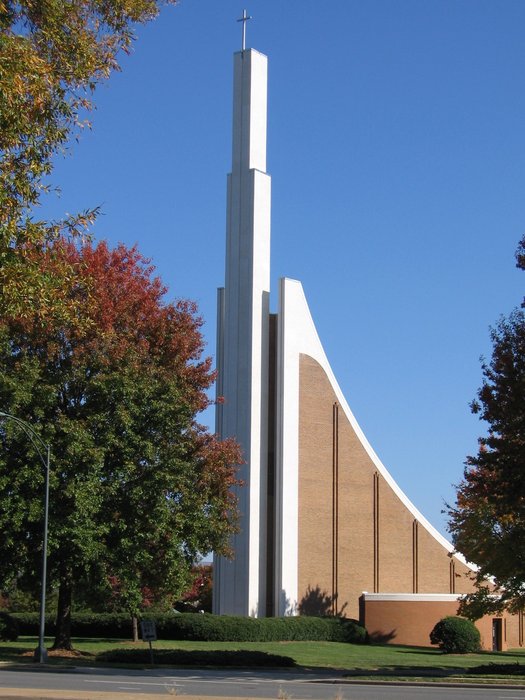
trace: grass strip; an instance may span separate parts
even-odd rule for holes
[[[433,648],[392,645],[359,645],[331,642],[220,642],[158,641],[153,644],[154,654],[163,649],[184,651],[257,651],[291,658],[297,666],[319,670],[336,669],[352,675],[375,677],[380,674],[390,677],[413,676],[445,678],[461,674],[493,676],[497,674],[519,678],[519,667],[525,663],[525,650],[512,650],[508,652],[484,652],[477,654],[444,654]],[[104,652],[116,649],[143,650],[149,652],[149,646],[142,642],[135,644],[128,640],[116,639],[97,639],[75,638],[72,643],[80,655],[69,659],[57,659],[50,657],[50,664],[73,665],[92,664],[95,658]],[[37,637],[22,637],[16,642],[0,643],[0,661],[17,662],[32,662],[32,652],[37,645]],[[51,646],[52,640],[47,638],[46,645]],[[30,655],[21,656],[24,652]],[[525,667],[521,672],[525,674]]]

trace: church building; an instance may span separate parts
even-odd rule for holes
[[[360,620],[374,640],[429,646],[429,631],[442,616],[456,614],[460,595],[473,590],[472,568],[410,502],[381,462],[358,425],[332,371],[318,335],[300,281],[284,278],[279,281],[277,313],[270,312],[270,235],[271,179],[266,170],[267,57],[253,49],[243,49],[234,54],[233,143],[231,172],[227,186],[227,227],[225,285],[218,293],[217,394],[224,399],[217,407],[216,430],[221,437],[234,437],[242,446],[245,462],[239,469],[244,485],[238,489],[240,528],[232,543],[234,559],[214,559],[214,613],[245,616],[340,615]],[[485,617],[478,622],[485,649],[523,646],[523,616]]]

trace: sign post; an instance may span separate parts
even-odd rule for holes
[[[141,632],[143,641],[147,641],[149,645],[151,665],[154,665],[154,659],[152,645],[152,641],[157,641],[156,626],[154,620],[141,620]]]

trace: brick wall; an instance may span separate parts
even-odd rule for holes
[[[299,545],[298,581],[300,610],[311,613],[342,612],[349,617],[359,618],[359,597],[363,591],[383,593],[462,593],[473,589],[466,566],[449,552],[414,516],[378,470],[337,401],[329,379],[319,364],[309,356],[301,355],[300,369],[299,476]]]

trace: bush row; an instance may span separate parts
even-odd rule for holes
[[[132,622],[130,617],[127,613],[109,614],[79,613],[72,616],[72,636],[79,637],[122,638],[128,638],[132,636]],[[39,630],[39,613],[11,613],[12,617],[16,619],[20,635],[37,635]],[[54,635],[56,631],[55,615],[47,614],[45,620],[45,629],[46,635]]]
[[[154,649],[154,664],[190,666],[206,666],[267,667],[291,667],[295,665],[295,661],[290,657],[257,651],[235,650],[200,650],[196,651],[184,650]],[[97,661],[120,663],[149,664],[151,659],[149,649],[113,649],[97,655]]]
[[[17,622],[13,617],[13,616],[5,612],[0,612],[0,640],[5,641],[16,641],[18,637],[18,626]]]
[[[173,640],[214,641],[328,641],[358,643],[367,642],[367,632],[356,620],[330,617],[320,618],[313,617],[251,618],[184,613],[164,615],[144,615],[144,619],[153,619],[156,623],[158,639]],[[130,617],[125,614],[74,614],[72,621],[72,637],[127,638],[132,637],[132,625]],[[20,635],[34,635],[38,633],[38,613],[12,613],[18,622]],[[46,620],[46,634],[53,634],[55,630],[54,621],[49,616]]]

